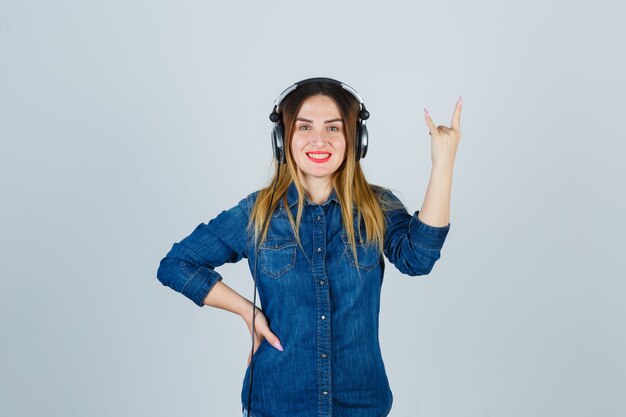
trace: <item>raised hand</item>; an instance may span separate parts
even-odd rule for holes
[[[454,110],[450,127],[442,125],[436,126],[433,121],[426,108],[424,108],[426,122],[431,136],[431,156],[433,167],[440,167],[450,169],[453,167],[457,149],[461,138],[460,123],[460,117],[462,106],[462,97],[459,97]]]

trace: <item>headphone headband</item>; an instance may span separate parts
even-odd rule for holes
[[[316,82],[328,82],[332,83],[337,84],[344,89],[353,95],[358,102],[361,106],[362,110],[365,110],[364,101],[361,96],[357,93],[355,89],[344,83],[334,79],[322,77],[315,77],[300,81],[294,84],[283,91],[274,102],[274,111],[276,111],[282,101],[287,95],[300,86],[306,84]]]

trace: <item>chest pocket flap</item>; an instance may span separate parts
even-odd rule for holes
[[[275,238],[269,238],[262,243],[259,249],[260,264],[262,272],[271,277],[277,279],[295,267],[297,243],[295,240],[288,238],[279,239]]]

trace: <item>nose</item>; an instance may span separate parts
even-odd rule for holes
[[[322,131],[317,130],[314,130],[310,136],[311,143],[315,144],[317,146],[323,146],[325,139]]]

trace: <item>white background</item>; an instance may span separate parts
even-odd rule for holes
[[[483,417],[626,416],[625,199],[624,72],[624,4],[618,1],[434,2],[241,2],[161,1],[0,1],[0,331],[0,416],[241,416],[240,392],[251,341],[243,319],[225,310],[196,306],[155,279],[158,263],[175,242],[269,181],[271,161],[269,113],[276,96],[293,82],[321,75],[345,81],[361,94],[371,114],[369,155],[361,162],[369,181],[392,188],[412,212],[421,208],[430,173],[430,140],[422,112],[426,106],[437,124],[449,125],[456,99],[463,95],[462,136],[454,171],[450,231],[438,262],[429,276],[407,277],[387,263],[380,317],[380,342],[394,398],[391,417]],[[225,283],[252,301],[253,282],[246,262],[219,267]]]

